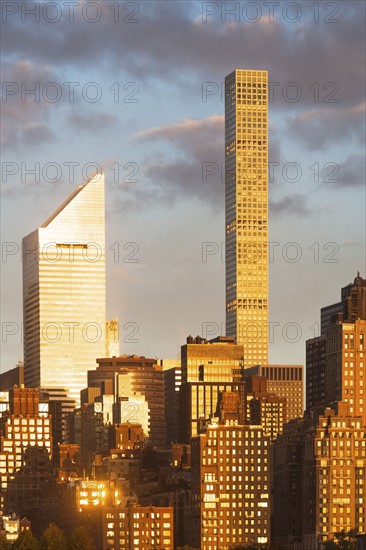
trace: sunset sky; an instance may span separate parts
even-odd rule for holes
[[[305,340],[318,334],[319,308],[340,300],[340,288],[354,280],[358,269],[365,278],[365,158],[364,154],[365,62],[364,2],[237,2],[237,13],[229,14],[236,2],[156,1],[126,2],[19,2],[19,13],[11,13],[10,2],[3,2],[2,69],[2,193],[1,197],[2,259],[1,313],[2,317],[2,372],[14,367],[23,354],[20,332],[6,337],[6,325],[22,323],[22,292],[21,239],[44,222],[59,205],[93,170],[92,162],[104,168],[106,176],[107,286],[107,318],[119,317],[121,353],[176,359],[187,334],[209,336],[204,326],[218,327],[214,336],[225,334],[224,223],[224,185],[220,167],[224,160],[224,105],[221,88],[225,76],[235,68],[268,70],[273,96],[269,106],[270,148],[270,239],[271,245],[269,313],[274,335],[268,354],[272,363],[305,363]],[[213,254],[202,260],[203,243],[210,243]],[[40,10],[34,16],[26,12],[23,3]],[[203,178],[203,169],[207,164],[214,173]],[[24,92],[36,88],[39,98]],[[25,173],[35,168],[39,175]]]

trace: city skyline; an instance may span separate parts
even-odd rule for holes
[[[366,276],[365,94],[366,4],[355,0],[296,2],[177,0],[61,1],[13,0],[0,2],[2,31],[1,140],[2,163],[1,212],[2,244],[0,410],[0,548],[112,550],[366,550],[366,404],[365,400]]]
[[[121,39],[125,56],[117,80],[114,62],[117,27],[104,11],[99,33],[88,33],[92,25],[76,19],[74,27],[64,27],[62,49],[55,48],[54,25],[44,24],[44,44],[41,49],[28,38],[35,22],[24,25],[22,40],[14,43],[11,35],[5,46],[4,79],[19,84],[19,94],[8,92],[3,105],[7,130],[3,132],[4,171],[2,193],[3,262],[2,311],[3,324],[2,371],[13,368],[22,355],[21,240],[83,180],[82,168],[90,174],[97,163],[105,167],[107,191],[107,318],[120,318],[121,352],[163,357],[177,357],[187,334],[211,337],[225,334],[224,271],[224,187],[222,169],[224,158],[223,78],[234,66],[268,70],[272,97],[269,102],[270,166],[269,180],[270,218],[270,318],[274,341],[270,343],[269,363],[304,363],[306,339],[316,335],[319,325],[319,306],[335,302],[339,287],[351,282],[357,269],[364,275],[364,192],[362,150],[362,111],[364,92],[362,75],[364,34],[361,28],[363,7],[360,3],[340,3],[337,24],[325,10],[317,15],[303,8],[300,21],[290,23],[291,14],[276,13],[274,22],[264,15],[255,23],[202,13],[202,3],[176,4],[149,3],[139,6],[140,24],[124,25]],[[168,55],[169,48],[158,47],[160,31],[159,17],[178,30],[166,39],[173,48],[175,36],[185,37],[187,57],[177,51],[178,66]],[[150,49],[135,42],[137,31],[147,23],[156,48]],[[81,94],[84,84],[94,81],[102,90],[102,98],[94,103]],[[21,101],[21,83],[41,85],[41,102],[30,95]],[[42,91],[51,97],[50,81],[60,85],[64,96],[54,103],[42,100]],[[79,108],[76,114],[62,82],[79,82],[74,91]],[[71,59],[66,47],[74,30],[83,45]],[[110,62],[95,68],[95,46]],[[221,56],[213,57],[206,52],[219,39]],[[134,46],[142,54],[140,67],[130,61]],[[209,42],[207,50],[197,43],[199,35]],[[14,124],[14,108],[18,108],[18,123]],[[8,29],[17,22],[10,15]],[[301,178],[296,178],[297,165],[301,168]],[[155,108],[164,100],[164,111]],[[156,324],[156,311],[163,313]]]

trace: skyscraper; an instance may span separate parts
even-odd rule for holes
[[[356,416],[361,416],[366,423],[365,388],[365,352],[366,330],[366,281],[358,273],[353,283],[342,289],[342,308],[331,319],[326,321],[325,330],[320,337],[307,340],[306,345],[306,401],[307,409],[330,405],[334,401],[344,401],[350,403],[350,413]]]
[[[226,334],[235,338],[237,343],[244,344],[244,367],[268,363],[268,254],[267,250],[268,230],[268,130],[267,118],[268,112],[268,71],[246,70],[237,69],[225,78],[225,193],[226,215]]]
[[[68,387],[70,397],[80,402],[80,390],[87,386],[87,370],[93,368],[97,357],[103,356],[105,352],[106,305],[105,286],[105,219],[104,196],[104,174],[98,174],[76,189],[62,205],[37,229],[23,239],[23,293],[25,384],[31,387]]]
[[[272,449],[272,541],[285,550],[324,548],[323,544],[338,532],[354,530],[359,533],[364,533],[366,526],[365,492],[366,478],[366,441],[364,436],[365,430],[361,417],[352,413],[350,403],[338,402],[329,407],[307,412],[303,419],[293,420],[284,426],[284,433],[277,438]]]

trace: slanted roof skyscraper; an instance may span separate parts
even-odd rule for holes
[[[80,391],[87,386],[87,370],[94,367],[97,358],[105,355],[106,300],[105,267],[105,192],[104,174],[98,174],[75,190],[61,206],[37,229],[23,239],[23,295],[25,384],[30,387],[68,387],[70,397],[80,402]]]

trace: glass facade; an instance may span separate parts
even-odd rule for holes
[[[237,343],[244,344],[245,356],[245,367],[268,363],[268,253],[267,248],[268,234],[268,71],[236,70],[225,78],[225,197],[226,219],[226,334],[235,338]]]
[[[105,229],[104,174],[98,174],[78,188],[52,215],[42,226],[23,239],[23,294],[25,385],[32,387],[68,387],[69,396],[80,402],[80,390],[87,386],[87,370],[94,367],[96,358],[103,356],[105,352],[106,303],[105,286]]]
[[[182,382],[231,382],[241,380],[244,361],[244,349],[242,345],[237,345],[232,341],[208,341],[200,339],[201,343],[187,343],[181,347]]]

